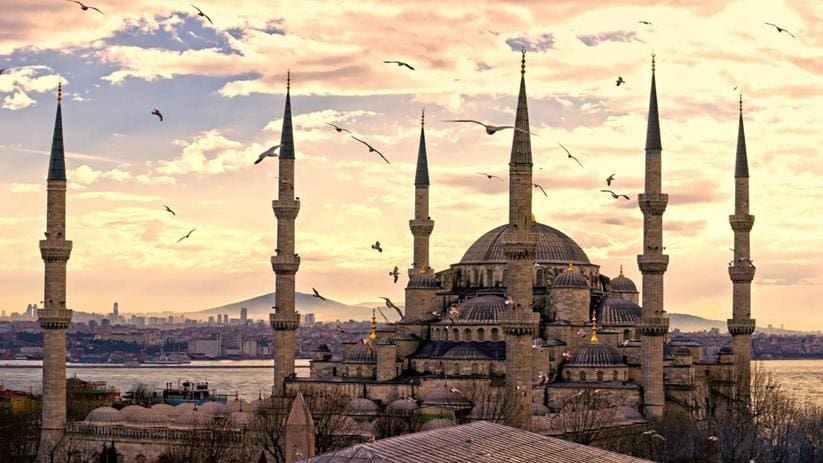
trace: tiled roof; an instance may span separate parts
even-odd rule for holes
[[[582,367],[602,367],[625,366],[621,355],[613,348],[605,344],[597,343],[589,343],[578,346],[573,352],[569,360],[566,364],[567,366]]]
[[[615,297],[607,297],[603,302],[599,309],[597,317],[597,321],[601,326],[624,325],[634,325],[638,324],[642,315],[642,311],[641,307],[629,301]]]
[[[458,352],[463,353],[472,353],[476,356],[470,358],[490,360],[505,360],[505,341],[490,341],[478,342],[466,341],[431,341],[422,345],[419,350],[410,356],[412,358],[423,358],[440,359],[457,358],[453,356],[449,357],[450,353],[453,349],[457,349],[454,355]]]

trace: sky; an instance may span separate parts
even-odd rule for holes
[[[671,261],[665,278],[666,310],[718,319],[731,317],[731,285],[727,271],[733,237],[727,218],[733,211],[733,170],[737,134],[738,90],[742,90],[751,181],[752,255],[758,270],[752,287],[753,315],[760,325],[823,329],[823,310],[818,293],[823,277],[820,202],[823,196],[818,148],[823,145],[823,4],[816,1],[536,1],[452,2],[424,0],[339,2],[202,0],[197,4],[214,22],[199,17],[187,1],[90,0],[103,14],[59,0],[7,0],[0,21],[0,67],[12,67],[0,76],[0,306],[10,314],[42,299],[43,267],[37,246],[45,225],[45,178],[53,127],[57,81],[64,82],[63,119],[69,181],[67,235],[74,243],[68,278],[68,306],[83,311],[108,312],[118,300],[121,312],[198,310],[271,292],[275,284],[268,257],[273,253],[276,225],[270,202],[276,196],[276,161],[252,165],[258,153],[280,141],[286,73],[290,68],[297,162],[295,187],[303,205],[297,220],[298,291],[320,288],[327,297],[352,304],[387,296],[403,301],[403,281],[393,285],[387,271],[411,263],[413,181],[421,111],[425,107],[432,215],[431,260],[436,271],[450,266],[481,234],[507,221],[507,184],[476,175],[485,171],[506,179],[512,132],[486,136],[481,128],[442,121],[465,117],[502,125],[513,123],[520,75],[520,48],[527,48],[526,79],[536,182],[545,187],[548,197],[535,190],[534,209],[537,220],[569,234],[606,275],[616,276],[619,266],[640,286],[636,255],[642,252],[642,217],[635,198],[642,188],[651,52],[655,52],[663,150],[663,189],[671,198],[664,217],[664,241]],[[325,124],[343,125],[385,152],[390,165]],[[599,191],[610,173],[617,173],[613,188],[633,199],[616,201]],[[577,154],[584,168],[566,158],[558,142]],[[411,63],[415,71],[382,62],[395,59]],[[175,240],[196,226],[192,238],[176,245]],[[383,243],[383,254],[369,249],[374,239]],[[156,107],[166,116],[163,123],[149,113]],[[763,22],[773,22],[794,34],[781,33]],[[614,86],[618,74],[627,84]]]

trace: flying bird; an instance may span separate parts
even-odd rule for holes
[[[621,77],[623,76],[618,76],[617,80],[616,81],[616,86],[618,86],[618,88],[621,84],[625,84],[627,82]]]
[[[611,186],[611,183],[614,179],[616,174],[614,173],[613,173],[608,177],[606,178],[607,186]]]
[[[175,210],[174,212],[169,206],[165,205],[164,206],[165,210],[170,213],[174,216],[176,216]]]
[[[75,0],[65,0],[67,1],[75,3],[79,5],[82,11],[94,10],[98,12],[102,15],[104,15],[102,11],[99,9],[95,7],[87,5],[84,4],[79,1]]]
[[[448,386],[450,392],[455,393],[460,395],[464,394],[460,390],[452,386]]]
[[[326,123],[326,125],[332,126],[338,133],[344,132],[351,133],[349,130],[330,123]]]
[[[739,86],[735,86],[732,91],[736,91],[738,87]]]
[[[4,68],[0,68],[0,75],[4,74],[4,73],[10,69],[11,69],[11,67],[8,67]]]
[[[641,21],[637,21],[640,23],[645,25],[652,26],[652,23],[648,21],[642,20]]]
[[[474,123],[480,125],[484,127],[487,134],[492,135],[501,130],[507,129],[511,129],[532,135],[535,135],[530,132],[513,126],[497,126],[486,124],[482,122],[475,120],[470,120],[463,119],[459,120],[444,120],[444,122]]]
[[[415,70],[415,68],[408,64],[404,62],[393,60],[387,60],[383,63],[390,64],[396,64],[401,67],[406,67],[411,70]]]
[[[541,185],[537,184],[533,184],[533,187],[540,190],[544,195],[544,196],[548,197],[547,193],[543,187]]]
[[[772,26],[776,29],[778,33],[780,33],[784,32],[791,36],[792,38],[796,38],[794,34],[793,34],[787,30],[775,24],[767,22],[764,23],[764,24]]]
[[[177,240],[177,244],[178,243],[185,239],[190,238],[191,234],[197,229],[195,228],[191,230],[186,234],[186,235]]]
[[[514,303],[513,298],[512,300],[511,296],[507,296],[507,297],[504,303],[506,305],[513,305]]]
[[[405,317],[399,307],[394,304],[389,298],[385,297],[380,297],[380,298],[385,300],[386,304],[387,307],[391,308],[397,312],[401,318],[402,319]]]
[[[627,200],[630,200],[629,196],[628,196],[624,194],[618,194],[614,192],[611,190],[600,190],[601,192],[605,192],[610,193],[613,198],[614,199],[618,199],[622,197],[623,198]]]
[[[380,252],[381,254],[383,251],[383,250],[379,241],[376,241],[375,243],[371,245],[371,248]]]
[[[151,115],[157,116],[161,122],[165,119],[164,118],[161,112],[157,109],[154,109],[151,111]]]
[[[583,166],[581,162],[574,156],[570,153],[568,149],[563,146],[562,144],[558,143],[558,144],[567,154],[569,159],[573,159],[579,164],[582,169],[583,167]]]
[[[196,6],[192,4],[191,6],[197,10],[198,12],[198,16],[203,17],[206,19],[213,25],[213,22],[209,16],[204,13],[201,9]]]
[[[319,298],[322,301],[326,301],[326,298],[319,294],[319,292],[314,288],[312,288],[313,293],[312,296],[313,297]]]
[[[397,283],[399,276],[399,270],[397,266],[394,266],[394,267],[393,271],[389,272],[389,275],[393,277],[393,283]]]
[[[260,154],[254,163],[255,165],[260,163],[265,159],[268,157],[277,157],[278,155],[275,151],[282,145],[277,145],[271,147],[265,151],[261,153]]]
[[[477,173],[477,174],[485,176],[489,179],[496,179],[502,181],[503,181],[502,179],[494,175],[493,175],[486,173]]]
[[[386,157],[378,150],[373,147],[368,143],[356,137],[352,136],[350,137],[352,138],[363,144],[369,148],[369,152],[374,152],[378,154],[387,164],[391,164],[390,163]]]
[[[377,310],[386,322],[387,323],[391,323],[382,311],[380,307],[377,307]]]
[[[448,313],[448,317],[451,323],[451,325],[454,325],[456,321],[455,319],[459,316],[461,312],[458,310],[456,306],[451,306],[451,307]]]

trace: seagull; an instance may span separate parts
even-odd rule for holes
[[[650,26],[652,25],[652,23],[648,21],[642,20],[637,22],[639,22],[639,23]]]
[[[540,378],[539,386],[540,384],[541,386],[545,384],[547,379],[547,375],[544,375],[542,372],[538,372],[538,378]]]
[[[502,181],[503,181],[502,179],[494,175],[493,175],[486,173],[477,173],[477,174],[485,176],[489,179],[496,179]]]
[[[370,353],[372,353],[372,349],[370,341],[368,337],[365,337],[361,339],[361,341]]]
[[[479,121],[475,120],[468,120],[462,119],[460,120],[444,120],[444,122],[450,122],[473,123],[478,124],[484,127],[487,134],[492,135],[501,130],[508,129],[513,129],[530,135],[534,135],[532,133],[514,126],[499,126],[489,125]]]
[[[543,348],[537,340],[534,340],[531,347],[535,350],[543,352]]]
[[[707,439],[708,441],[713,442],[718,442],[719,438],[716,436],[708,436]]]
[[[793,38],[797,38],[792,33],[785,29],[772,23],[766,22],[763,24],[769,25],[775,27],[778,33],[780,33],[784,32],[791,36]]]
[[[268,157],[277,157],[278,155],[275,151],[282,145],[277,145],[271,147],[267,150],[261,153],[258,157],[254,163],[255,165],[260,163],[265,159]]]
[[[618,194],[614,192],[611,190],[600,190],[601,192],[605,192],[610,193],[613,198],[616,199],[621,198],[621,197],[627,200],[631,199],[628,196],[624,194]]]
[[[614,179],[616,174],[614,173],[613,173],[608,177],[606,178],[607,186],[611,186],[611,183]]]
[[[387,60],[383,63],[390,64],[396,64],[401,67],[406,67],[411,70],[415,70],[415,68],[408,64],[404,62],[393,60]]]
[[[154,109],[151,111],[151,115],[157,116],[161,122],[165,119],[164,118],[161,112],[157,109]]]
[[[204,13],[201,9],[196,6],[192,4],[191,6],[197,10],[198,12],[198,16],[206,18],[213,26],[213,23],[210,17]]]
[[[104,15],[102,11],[99,9],[95,7],[86,5],[76,0],[65,0],[71,2],[78,4],[81,8],[82,11],[94,10],[98,12],[102,15]]]
[[[516,390],[520,391],[525,389],[525,387],[522,382],[518,381],[516,386]]]
[[[380,252],[381,254],[383,251],[383,250],[379,241],[376,241],[375,243],[371,245],[371,248]]]
[[[191,230],[186,234],[186,235],[177,240],[177,244],[178,243],[185,239],[190,238],[191,234],[197,229],[195,228]]]
[[[558,144],[567,154],[569,159],[573,159],[579,164],[582,169],[583,167],[583,166],[581,162],[569,152],[570,151],[561,144],[559,142]]]
[[[165,210],[172,214],[174,216],[176,216],[175,210],[174,212],[169,206],[165,205],[164,206]]]
[[[432,311],[431,313],[434,317],[438,318],[442,318],[442,314],[441,313],[436,311]]]
[[[399,270],[397,266],[394,266],[394,267],[393,271],[389,272],[389,275],[393,277],[393,283],[397,283],[399,276]]]
[[[618,86],[618,88],[621,84],[625,84],[627,82],[621,77],[623,76],[618,76],[617,80],[616,81],[616,86]]]
[[[514,303],[513,299],[510,297],[512,296],[508,296],[505,301],[504,304],[507,305],[513,305]]]
[[[448,386],[450,392],[455,393],[460,395],[464,394],[460,390],[452,386]]]
[[[548,196],[545,190],[541,185],[537,184],[533,184],[533,187],[540,190],[544,195],[544,196],[548,197]]]
[[[368,143],[356,137],[352,136],[350,137],[365,145],[369,148],[369,152],[374,152],[378,154],[387,164],[391,164],[390,163],[382,153],[378,150],[373,147]]]
[[[401,319],[405,317],[399,307],[394,304],[389,298],[385,297],[380,297],[380,298],[385,300],[386,304],[386,306],[393,309],[400,315]]]
[[[738,86],[735,86],[732,91],[733,91],[733,92],[737,90]]]
[[[0,75],[4,74],[6,70],[7,71],[12,68],[11,67],[8,67],[4,68],[0,68]]]
[[[382,311],[380,307],[377,307],[377,310],[381,315],[386,322],[387,323],[391,323]]]
[[[344,132],[351,133],[348,129],[342,128],[334,124],[328,123],[325,124],[331,126],[339,133]]]
[[[318,298],[322,301],[326,301],[326,298],[319,294],[319,293],[316,289],[312,287],[312,291],[313,291],[312,297],[314,297]]]

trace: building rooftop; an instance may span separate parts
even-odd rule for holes
[[[540,264],[550,263],[559,264],[567,264],[571,262],[578,264],[591,264],[583,249],[568,236],[556,229],[536,222],[533,228],[537,238],[536,262]],[[508,225],[502,225],[487,232],[474,242],[468,249],[459,264],[471,264],[502,263],[506,262],[503,250],[503,237]]]

